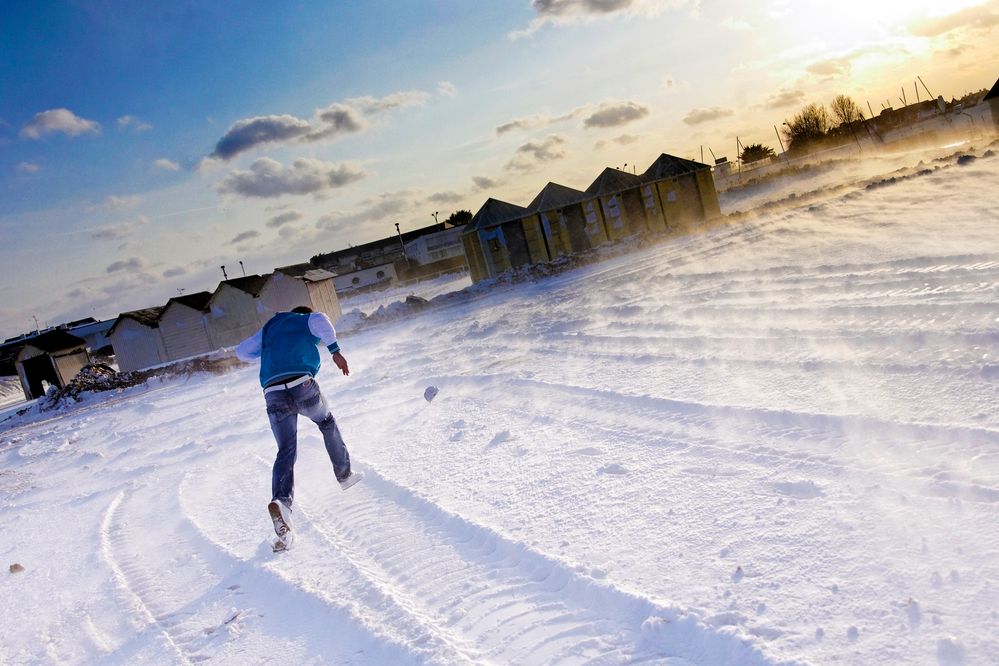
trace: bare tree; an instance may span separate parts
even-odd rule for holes
[[[860,106],[850,97],[842,94],[835,97],[830,105],[831,110],[834,117],[840,124],[851,124],[856,121],[865,119]]]
[[[805,107],[789,121],[784,121],[785,128],[784,133],[789,142],[788,152],[807,150],[808,146],[823,139],[826,135],[830,128],[829,116],[824,106],[814,103],[810,103]]]

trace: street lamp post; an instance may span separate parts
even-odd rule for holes
[[[431,214],[435,221],[435,225],[439,227],[438,216],[438,210]]]
[[[400,224],[397,222],[395,225],[400,244],[407,266],[409,266],[409,262],[408,255],[406,251],[405,244],[402,237],[400,228]]]

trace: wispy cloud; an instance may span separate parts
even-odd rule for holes
[[[514,39],[532,35],[546,25],[563,25],[589,21],[618,16],[655,15],[671,8],[697,4],[696,0],[532,0],[531,5],[536,15],[525,29],[512,32],[509,36]]]
[[[293,222],[300,220],[304,217],[304,214],[296,210],[292,210],[273,216],[267,221],[266,226],[270,228],[278,228]]]
[[[850,75],[855,61],[868,56],[908,55],[907,51],[902,47],[890,45],[876,45],[855,49],[840,56],[815,62],[805,67],[806,71],[812,74],[827,78],[832,78]]]
[[[583,124],[585,128],[604,128],[621,126],[642,118],[648,116],[650,112],[649,107],[634,101],[626,101],[624,102],[604,102],[599,108],[584,119]]]
[[[180,171],[180,165],[176,162],[172,160],[165,158],[159,158],[153,162],[153,166],[160,169],[170,171]]]
[[[146,261],[138,257],[133,257],[128,259],[116,261],[106,267],[106,273],[113,273],[125,271],[140,271],[144,269],[146,265]]]
[[[141,202],[141,197],[137,196],[120,196],[112,195],[107,197],[104,201],[98,204],[88,206],[86,210],[91,213],[98,212],[113,212],[133,208]]]
[[[515,157],[505,166],[506,170],[528,171],[534,168],[538,163],[554,161],[566,157],[566,151],[564,147],[567,142],[566,137],[559,135],[550,135],[543,139],[530,141],[517,148]]]
[[[216,188],[219,193],[225,195],[236,195],[249,198],[272,198],[287,195],[320,194],[326,191],[343,187],[366,177],[366,173],[358,167],[341,163],[332,163],[310,158],[300,158],[287,167],[275,160],[268,158],[260,158],[252,163],[248,171],[233,171],[220,182]]]
[[[437,90],[438,94],[443,97],[456,97],[458,94],[458,89],[454,84],[448,81],[442,81],[438,83]]]
[[[132,115],[126,115],[117,118],[116,123],[119,129],[124,130],[129,129],[134,132],[138,133],[152,130],[152,125]]]
[[[233,124],[219,140],[209,158],[216,160],[228,161],[240,154],[259,146],[271,144],[282,144],[299,141],[312,142],[362,132],[370,126],[370,117],[392,110],[425,104],[431,95],[421,91],[403,91],[380,98],[370,97],[358,97],[335,103],[316,111],[311,121],[288,114],[261,116],[240,120]]]
[[[100,227],[91,234],[91,238],[95,240],[108,241],[115,241],[124,239],[132,235],[141,227],[149,224],[150,220],[144,216],[139,216],[136,220],[104,225]]]
[[[366,223],[380,223],[390,219],[409,209],[415,208],[418,204],[414,193],[409,191],[388,192],[371,199],[365,200],[357,210],[349,213],[333,213],[322,216],[317,222],[316,227],[328,231],[347,231]]]
[[[622,145],[629,145],[639,141],[641,137],[629,134],[623,134],[613,138],[605,140],[600,140],[595,143],[595,148],[600,149],[612,144]]]
[[[21,161],[23,162],[18,163],[15,168],[17,172],[27,174],[33,174],[39,172],[41,168],[37,163],[25,161]]]
[[[770,109],[778,109],[796,106],[804,102],[805,98],[805,93],[801,90],[795,90],[783,89],[778,92],[768,97],[764,103],[764,107]]]
[[[170,278],[182,276],[188,274],[188,269],[184,267],[173,267],[164,271],[161,275],[165,278]]]
[[[478,189],[483,190],[497,187],[500,185],[500,181],[496,179],[485,176],[474,176],[472,180],[474,184]]]
[[[569,120],[579,115],[583,110],[577,109],[565,114],[554,116],[539,114],[517,118],[496,127],[496,134],[500,135],[517,130],[526,130],[549,126],[555,124]]]
[[[462,200],[464,197],[460,194],[454,191],[445,191],[432,194],[427,197],[427,201],[436,204],[447,204],[456,203]]]
[[[67,109],[60,108],[37,113],[32,120],[23,127],[20,133],[21,138],[34,139],[39,139],[47,134],[60,133],[70,136],[77,136],[83,134],[100,134],[100,124],[95,121],[83,119]]]
[[[261,235],[259,231],[253,230],[247,230],[236,235],[229,243],[235,245],[245,241],[253,239],[258,237]]]
[[[703,109],[697,108],[693,109],[682,119],[685,124],[692,125],[700,124],[716,120],[722,118],[734,115],[734,110],[720,107],[712,107]]]
[[[955,30],[966,29],[987,31],[999,25],[999,3],[992,1],[976,6],[966,8],[944,16],[916,21],[909,25],[908,29],[911,34],[923,37],[935,37]]]

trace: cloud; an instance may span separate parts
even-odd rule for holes
[[[278,228],[301,219],[304,217],[304,214],[296,210],[292,210],[272,217],[267,221],[266,226],[270,228]]]
[[[353,98],[346,100],[345,106],[359,109],[362,113],[367,115],[381,113],[389,110],[424,105],[430,97],[428,93],[421,91],[402,91],[382,98],[366,97]]]
[[[907,51],[903,48],[896,46],[870,46],[853,50],[841,56],[812,63],[806,67],[806,72],[827,78],[851,75],[854,61],[870,55],[879,55],[900,54],[907,55]]]
[[[483,190],[497,187],[501,183],[498,180],[484,176],[476,176],[471,179],[478,189]]]
[[[26,161],[22,161],[16,165],[16,171],[20,173],[31,174],[39,172],[41,168],[37,163],[30,162]]]
[[[180,165],[176,162],[166,158],[161,158],[153,161],[153,166],[157,168],[169,171],[180,171]]]
[[[294,240],[302,237],[306,232],[305,228],[295,225],[287,225],[280,228],[278,232],[280,237],[286,240]]]
[[[290,167],[286,167],[279,162],[269,158],[260,158],[253,162],[248,171],[233,171],[215,187],[220,194],[231,194],[249,198],[270,198],[286,195],[319,194],[328,190],[340,188],[365,178],[367,174],[359,168],[341,163],[332,163],[310,158],[298,158]]]
[[[417,206],[412,192],[407,191],[384,193],[373,199],[368,199],[361,203],[363,207],[351,213],[334,213],[322,216],[317,222],[316,227],[329,231],[338,231],[348,229],[369,222],[382,222]]]
[[[442,204],[457,203],[463,199],[462,195],[453,191],[445,191],[432,194],[427,198],[427,201],[433,203]]]
[[[102,203],[93,205],[87,206],[86,210],[91,213],[98,212],[111,212],[133,208],[141,202],[141,198],[137,196],[120,196],[110,195]]]
[[[137,257],[133,257],[128,259],[114,262],[105,269],[108,274],[124,271],[141,271],[146,265],[143,259]]]
[[[524,30],[512,32],[509,36],[514,39],[531,35],[546,25],[563,25],[589,21],[619,15],[631,16],[640,15],[655,15],[669,8],[698,3],[687,0],[532,0],[531,5],[537,15]]]
[[[768,97],[764,104],[764,108],[775,109],[786,108],[800,105],[805,100],[805,93],[800,90],[791,90],[783,89],[777,93]]]
[[[119,129],[130,129],[134,132],[138,133],[148,131],[152,129],[152,125],[141,120],[134,116],[126,115],[118,118],[116,122]]]
[[[258,145],[270,143],[284,142],[307,135],[313,129],[307,121],[286,114],[255,117],[238,121],[232,125],[218,142],[210,156],[217,159],[227,160]]]
[[[445,97],[455,97],[458,95],[458,91],[455,85],[448,81],[442,81],[438,83],[437,91],[440,96]]]
[[[370,97],[360,97],[334,103],[322,109],[317,109],[311,121],[287,114],[261,116],[240,120],[233,124],[219,140],[209,158],[226,161],[258,146],[299,141],[310,142],[361,132],[371,126],[368,118],[391,110],[422,105],[430,98],[429,94],[421,91],[403,91],[380,98]]]
[[[595,148],[600,149],[612,143],[620,145],[628,145],[639,141],[641,137],[629,134],[623,134],[608,140],[600,140],[595,143]]]
[[[581,108],[559,116],[535,115],[518,118],[496,127],[496,132],[498,136],[511,131],[531,129],[548,126],[571,119],[581,113]]]
[[[603,103],[599,109],[584,119],[583,124],[585,128],[603,128],[620,126],[642,118],[650,114],[649,107],[632,101],[617,103]]]
[[[260,232],[255,230],[250,230],[239,233],[229,242],[234,245],[261,236]]]
[[[734,115],[734,110],[719,107],[713,107],[704,109],[694,108],[682,119],[685,124],[694,125],[703,123]]]
[[[564,146],[568,142],[566,138],[560,135],[550,135],[543,139],[530,141],[518,147],[516,151],[517,155],[505,166],[506,170],[513,170],[526,171],[532,169],[537,163],[554,161],[565,157],[566,153]]]
[[[993,11],[996,6],[996,2],[989,2],[981,5],[966,8],[944,16],[916,21],[909,25],[908,29],[911,34],[922,37],[935,37],[954,30],[965,29],[987,31],[999,24],[999,12]]]
[[[144,216],[140,216],[134,221],[130,221],[113,224],[104,225],[96,229],[91,235],[91,239],[104,241],[119,240],[132,236],[139,227],[149,224],[149,218]]]
[[[182,276],[187,274],[188,270],[183,267],[173,267],[164,271],[161,275],[165,278],[170,278]]]
[[[71,110],[60,108],[37,113],[32,120],[23,127],[20,133],[21,138],[38,139],[45,135],[53,133],[61,133],[71,136],[91,133],[100,134],[100,124],[95,121],[87,120],[75,115]]]

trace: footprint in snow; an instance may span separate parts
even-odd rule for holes
[[[604,475],[616,475],[620,476],[629,474],[629,471],[621,465],[617,463],[610,463],[597,470],[597,474]]]
[[[771,487],[777,492],[784,495],[798,499],[810,499],[820,497],[825,494],[822,490],[814,481],[808,480],[793,482],[780,482],[772,483]]]
[[[486,447],[487,450],[492,449],[497,447],[504,442],[509,441],[512,437],[512,436],[509,430],[505,430],[496,434],[489,443]]]
[[[601,449],[594,447],[589,447],[576,450],[571,452],[572,455],[587,456],[598,456],[603,454],[603,451]]]

